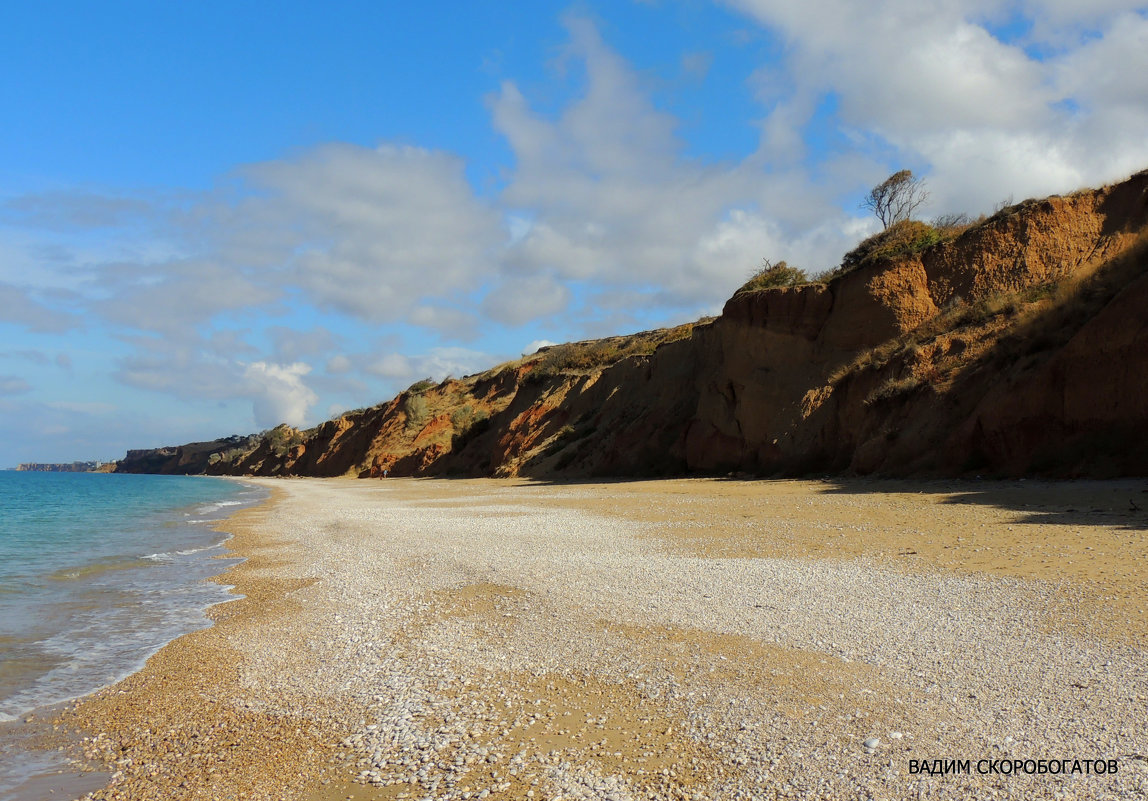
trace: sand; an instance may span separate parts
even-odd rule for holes
[[[272,501],[229,519],[233,550],[248,559],[222,578],[245,597],[212,610],[215,626],[180,638],[153,657],[143,671],[59,714],[58,732],[77,732],[87,760],[112,772],[112,783],[89,798],[124,799],[656,798],[1132,798],[1148,793],[1147,559],[1144,482],[1045,484],[678,480],[554,485],[503,480],[271,480]],[[981,760],[1115,760],[1115,775],[980,775]],[[971,771],[942,777],[910,773],[910,760],[970,759]]]

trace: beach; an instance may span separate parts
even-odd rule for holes
[[[218,578],[244,597],[212,608],[213,627],[183,636],[155,654],[142,671],[57,713],[44,736],[112,775],[92,799],[333,799],[946,798],[1132,798],[1148,793],[1148,579],[1148,486],[1141,481],[1061,483],[677,480],[560,484],[499,480],[248,480],[271,489],[271,499],[225,520],[232,552],[246,560]]]

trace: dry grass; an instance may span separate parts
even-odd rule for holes
[[[784,260],[774,264],[765,259],[761,268],[744,284],[735,292],[734,296],[749,292],[803,285],[810,283],[809,279],[805,272],[799,268],[789,266]]]
[[[1024,361],[1030,365],[1057,351],[1139,274],[1148,272],[1148,232],[1144,233],[1126,250],[1094,272],[1071,275],[1057,281],[1009,293],[998,293],[970,303],[957,297],[939,313],[914,330],[862,352],[828,376],[828,385],[836,387],[854,376],[888,370],[890,374],[864,401],[869,404],[907,394],[925,385],[941,385],[947,374],[970,364],[965,345],[984,341],[992,347],[976,349],[1001,364]],[[922,365],[923,348],[946,334],[950,341],[945,370],[936,364]]]
[[[534,365],[528,380],[541,381],[560,375],[581,374],[610,366],[624,359],[637,356],[650,356],[660,346],[688,338],[696,326],[708,322],[708,319],[671,328],[644,332],[628,336],[614,337],[552,346],[542,351],[540,357],[526,363]]]
[[[997,349],[997,358],[1006,359],[1056,349],[1067,343],[1088,321],[1094,317],[1129,284],[1148,270],[1148,231],[1143,231],[1128,248],[1094,272],[1069,276],[1054,283],[1028,289],[1018,294],[1018,299],[1023,305],[1020,322]]]
[[[827,281],[836,278],[862,266],[895,259],[920,252],[945,240],[942,231],[922,222],[911,219],[895,223],[888,228],[864,240],[844,256],[840,266],[826,277]]]

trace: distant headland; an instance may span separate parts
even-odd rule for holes
[[[15,469],[16,471],[33,472],[112,472],[116,466],[116,462],[86,461],[76,461],[68,463],[21,463]]]

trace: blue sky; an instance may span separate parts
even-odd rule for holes
[[[117,459],[125,450],[261,430],[282,421],[304,426],[387,398],[421,377],[468,374],[517,356],[534,343],[622,333],[711,315],[766,256],[821,272],[877,225],[857,205],[866,189],[904,166],[927,178],[931,199],[925,214],[986,211],[1005,198],[1036,196],[1113,181],[1148,166],[1148,7],[1134,0],[993,2],[881,0],[661,2],[399,3],[47,3],[8,10],[0,34],[0,321],[0,467],[27,460]]]

